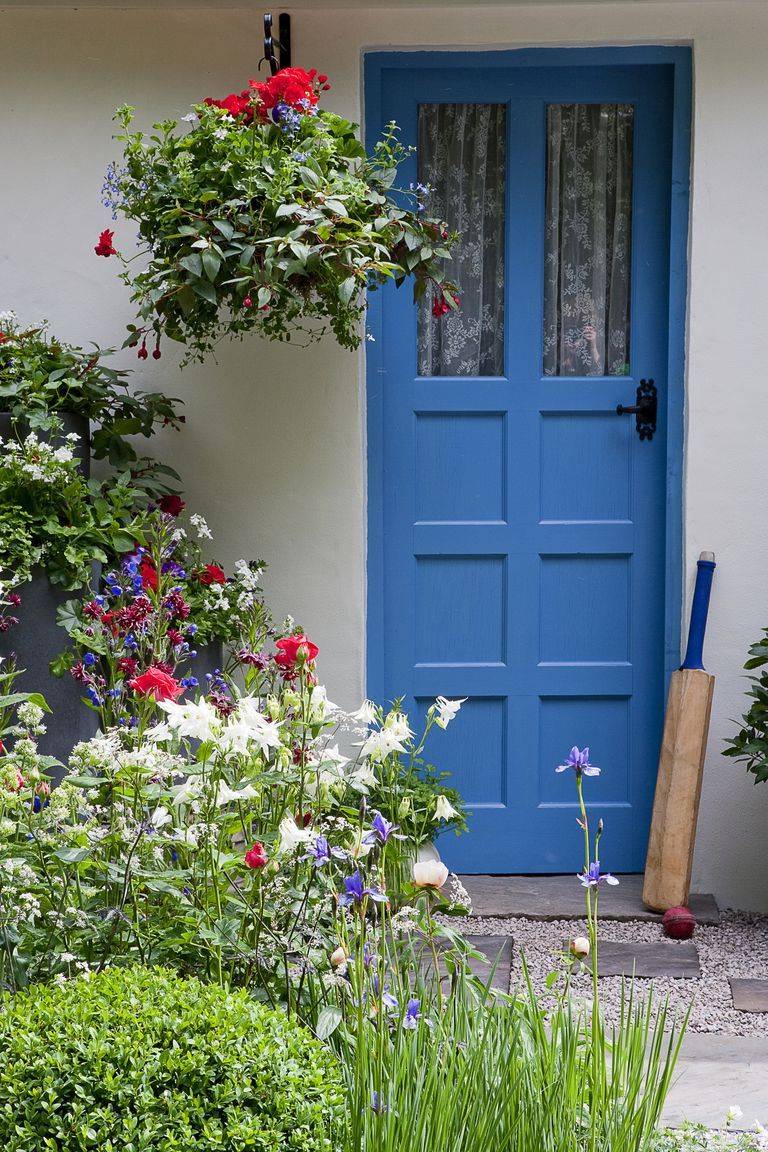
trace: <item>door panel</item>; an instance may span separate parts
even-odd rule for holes
[[[470,833],[439,845],[450,866],[468,872],[552,872],[573,870],[579,844],[572,777],[553,773],[573,744],[589,745],[603,775],[589,782],[590,805],[607,816],[606,858],[614,871],[641,869],[654,787],[664,688],[667,326],[672,77],[667,66],[599,67],[420,68],[415,65],[382,72],[382,122],[395,119],[407,144],[419,141],[419,105],[505,105],[503,376],[466,375],[469,357],[438,361],[442,375],[419,375],[417,312],[407,288],[380,293],[375,351],[368,377],[369,421],[369,562],[377,594],[369,610],[370,692],[383,701],[402,695],[415,714],[439,694],[470,698],[447,732],[436,732],[428,750],[438,767],[450,769],[469,806]],[[544,353],[547,174],[547,119],[552,105],[621,105],[632,119],[631,262],[628,349],[588,364],[611,364],[626,375],[574,375],[571,348],[583,355],[584,330],[566,338],[563,377],[546,373]],[[640,378],[654,378],[659,391],[659,423],[652,441],[639,441],[632,416],[616,416],[616,404],[632,405]],[[404,186],[419,179],[418,159],[412,156],[400,177]]]

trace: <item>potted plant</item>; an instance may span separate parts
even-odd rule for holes
[[[33,430],[42,439],[76,433],[78,440],[70,442],[86,476],[90,475],[90,454],[97,460],[104,459],[117,468],[131,467],[141,477],[145,471],[128,436],[150,437],[158,426],[178,427],[183,420],[177,410],[179,402],[158,392],[128,391],[128,372],[109,367],[105,360],[113,351],[96,348],[89,352],[56,339],[50,332],[46,321],[37,326],[23,327],[13,312],[2,312],[0,316],[0,435],[4,439]]]
[[[184,526],[179,519],[185,504],[177,495],[167,497],[142,520],[140,545],[133,541],[119,561],[105,573],[95,590],[88,587],[80,600],[69,600],[60,606],[57,619],[69,636],[69,646],[53,663],[54,674],[77,684],[82,701],[97,715],[104,731],[116,726],[129,728],[155,720],[158,702],[206,692],[226,706],[230,674],[240,665],[247,667],[258,659],[247,645],[247,638],[257,634],[263,641],[269,633],[268,616],[260,589],[261,564],[238,561],[230,578],[219,564],[204,559],[202,545],[212,537],[204,518],[193,514]]]
[[[102,257],[119,256],[140,315],[139,324],[129,326],[128,344],[138,348],[138,357],[159,356],[162,334],[187,345],[187,359],[202,359],[222,337],[255,332],[270,340],[289,340],[299,331],[305,340],[317,339],[329,328],[342,346],[355,349],[361,342],[365,292],[386,282],[413,279],[416,298],[432,291],[436,309],[457,307],[455,288],[443,279],[442,267],[452,239],[444,222],[424,214],[420,188],[392,193],[398,165],[407,154],[391,124],[369,157],[359,138],[358,126],[318,106],[328,78],[299,68],[286,68],[264,82],[252,80],[243,92],[198,102],[182,127],[172,119],[156,124],[150,137],[131,129],[134,109],[123,106],[115,115],[122,127],[123,160],[109,167],[105,183],[104,204],[138,225],[141,254],[148,258],[139,271],[115,249],[113,230],[104,229],[94,250]]]
[[[47,665],[57,650],[56,611],[72,589],[85,586],[93,577],[95,566],[132,547],[140,529],[134,512],[135,493],[129,472],[118,473],[103,484],[84,478],[75,453],[77,433],[66,434],[62,443],[44,441],[32,430],[22,439],[0,443],[0,595],[5,609],[0,620],[0,656],[12,660],[21,672],[21,689],[42,688],[54,713],[42,742],[43,750],[59,756],[66,753],[76,739],[90,735],[93,727],[81,718],[78,695],[71,687],[51,679]]]

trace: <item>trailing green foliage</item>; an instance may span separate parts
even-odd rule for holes
[[[752,702],[742,717],[742,726],[735,737],[729,738],[723,754],[745,763],[748,771],[754,775],[754,783],[768,782],[768,667],[768,629],[764,629],[764,637],[749,648],[749,657],[744,666],[746,670],[763,669],[758,676],[749,676],[751,686],[746,693]]]
[[[5,1152],[188,1152],[328,1152],[335,1148],[344,1095],[332,1053],[292,1019],[255,1003],[245,993],[235,993],[160,969],[106,969],[92,976],[5,997],[0,1015],[0,1144]]]
[[[24,329],[12,313],[0,314],[0,406],[25,428],[39,433],[51,431],[57,414],[72,413],[85,417],[95,425],[90,443],[95,459],[106,459],[115,467],[122,468],[137,462],[137,452],[127,437],[138,436],[150,437],[158,426],[178,426],[180,419],[177,409],[180,402],[158,392],[128,391],[127,373],[107,366],[103,360],[112,351],[96,348],[90,351],[59,341],[50,334],[46,324]]]

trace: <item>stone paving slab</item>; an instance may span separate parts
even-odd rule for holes
[[[733,1004],[734,1008],[739,1011],[757,1013],[768,1013],[768,980],[751,978],[730,978],[730,982]]]
[[[679,942],[666,941],[654,942],[628,942],[600,941],[598,949],[598,976],[633,976],[648,978],[699,978],[701,974],[698,951],[691,941]]]
[[[534,920],[582,919],[584,915],[583,890],[574,876],[520,876],[464,875],[460,877],[472,900],[473,915],[480,917],[523,917]],[[646,909],[642,902],[643,874],[628,874],[619,876],[620,884],[614,887],[601,887],[599,906],[601,918],[621,921],[636,920],[658,922],[662,916]],[[719,910],[713,896],[708,894],[691,894],[690,907],[698,923],[711,926],[720,922]]]
[[[724,1127],[726,1111],[733,1105],[738,1105],[743,1110],[743,1118],[734,1124],[734,1128],[751,1129],[756,1120],[764,1124],[768,1121],[768,1038],[696,1033],[688,1033],[685,1038],[672,1089],[668,1097],[662,1120],[669,1125],[679,1125],[685,1120],[702,1123],[711,1128]]]

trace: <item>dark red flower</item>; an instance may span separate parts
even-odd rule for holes
[[[114,231],[105,228],[100,234],[98,243],[94,249],[95,253],[100,256],[109,257],[113,255],[117,255],[117,251],[113,245]]]
[[[184,620],[188,618],[190,614],[190,607],[184,600],[180,593],[176,591],[173,591],[164,598],[163,604],[167,612],[170,619]]]
[[[101,619],[103,614],[103,608],[95,601],[88,601],[83,606],[83,613],[84,617],[94,619]]]
[[[279,667],[288,670],[293,670],[299,661],[313,662],[319,653],[319,649],[305,634],[301,633],[277,640],[276,645],[279,651],[274,658]]]
[[[247,867],[251,869],[260,869],[266,866],[268,862],[268,857],[264,845],[259,842],[255,842],[249,850],[245,854],[244,860]]]
[[[158,501],[158,506],[163,513],[174,517],[178,517],[186,506],[184,500],[176,493],[169,493],[162,496]]]
[[[185,692],[183,686],[173,678],[163,666],[158,664],[150,666],[143,674],[130,680],[129,685],[137,695],[153,698],[157,701],[176,700]]]
[[[125,677],[135,677],[137,670],[137,662],[135,658],[131,657],[122,657],[118,659],[117,664],[118,669],[122,672]]]
[[[296,812],[294,815],[294,820],[297,826],[302,829],[306,829],[311,824],[313,816],[311,810],[308,810],[302,814],[301,812]]]
[[[184,641],[182,634],[176,629],[169,628],[167,632],[167,636],[173,647],[181,645]]]
[[[226,575],[222,569],[216,564],[207,564],[203,570],[198,575],[198,579],[201,584],[208,586],[215,584],[224,584],[227,580]]]

